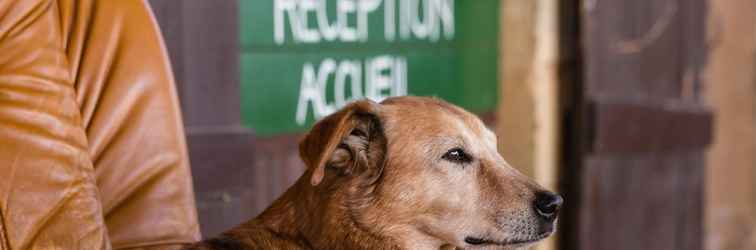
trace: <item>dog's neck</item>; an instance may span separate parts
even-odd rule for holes
[[[256,219],[260,223],[267,229],[284,238],[297,241],[302,248],[309,249],[399,249],[398,244],[390,238],[380,235],[367,225],[362,225],[356,217],[355,211],[350,211],[349,201],[346,193],[340,193],[329,187],[321,185],[313,187],[306,178],[300,178],[295,185],[289,189]]]

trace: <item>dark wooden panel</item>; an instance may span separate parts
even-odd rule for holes
[[[676,201],[678,204],[677,218],[679,222],[676,224],[677,228],[676,242],[678,242],[678,249],[700,250],[704,248],[704,221],[705,217],[704,210],[705,184],[704,177],[706,170],[704,151],[700,151],[689,157],[688,165],[677,175],[681,180],[675,193]]]
[[[199,219],[202,232],[205,236],[214,235],[256,215],[260,211],[259,207],[254,205],[258,200],[263,199],[258,191],[261,184],[256,177],[260,171],[253,165],[256,159],[254,138],[246,132],[190,132],[188,138],[189,151]]]
[[[680,6],[680,19],[682,19],[682,40],[685,53],[684,53],[680,63],[684,65],[681,83],[681,89],[683,98],[690,99],[702,102],[702,83],[703,71],[706,64],[706,58],[709,51],[709,47],[706,39],[701,39],[707,37],[707,29],[702,27],[707,27],[707,12],[709,8],[708,1],[704,0],[689,0]]]
[[[705,0],[641,0],[635,1],[607,0],[602,1],[581,1],[579,36],[582,40],[581,53],[582,68],[577,67],[581,76],[571,88],[570,97],[576,100],[567,104],[565,158],[567,167],[561,180],[566,195],[565,222],[564,228],[569,231],[561,242],[563,249],[659,249],[702,250],[703,210],[703,152],[711,140],[711,114],[700,99],[701,70],[705,60],[705,24],[707,9]]]
[[[640,91],[635,87],[617,81],[635,80],[638,70],[638,60],[637,55],[619,56],[610,49],[620,37],[629,37],[635,35],[634,30],[627,22],[633,19],[634,9],[628,7],[630,1],[612,0],[592,1],[585,2],[582,15],[583,23],[583,41],[586,48],[584,52],[586,82],[585,87],[587,92],[603,92],[610,91],[635,95]]]
[[[263,192],[265,197],[257,201],[257,206],[261,211],[269,205],[299,178],[303,172],[305,168],[303,161],[299,158],[298,142],[301,135],[287,135],[267,138],[259,138],[258,141],[256,154],[255,167],[265,170],[257,175],[267,181],[267,189]]]
[[[701,182],[704,165],[701,150],[669,154],[654,153],[633,155],[599,156],[591,156],[586,159],[582,175],[584,179],[582,192],[584,197],[581,203],[580,240],[582,244],[579,249],[594,250],[612,249],[617,250],[664,250],[679,249],[692,250],[701,249],[702,244],[700,236],[703,186]]]
[[[198,0],[183,0],[182,4],[183,20],[183,46],[182,77],[185,84],[192,87],[183,89],[185,120],[188,126],[223,126],[240,123],[239,70],[238,5],[237,0],[216,0],[212,1]]]
[[[634,36],[621,38],[617,45],[621,53],[637,53],[639,57],[639,71],[637,75],[637,84],[642,85],[643,91],[647,96],[661,97],[671,99],[679,98],[681,93],[682,61],[685,51],[682,33],[681,6],[686,4],[686,0],[667,0],[663,1],[650,1],[635,6],[641,14],[634,21],[638,30]],[[631,51],[622,51],[623,47]]]
[[[182,54],[183,29],[182,14],[181,10],[183,1],[165,0],[149,0],[150,6],[160,27],[164,42],[167,48],[172,68],[180,97],[183,89],[183,74],[179,74],[183,71],[183,59]]]
[[[199,215],[203,235],[212,236],[254,217],[269,205],[300,177],[305,167],[299,157],[297,144],[300,135],[283,136],[268,138],[256,138],[243,130],[234,132],[189,131],[189,148]]]
[[[238,34],[238,13],[236,0],[203,1],[195,0],[176,1],[164,0],[149,0],[161,28],[171,60],[183,112],[194,182],[198,212],[203,236],[215,235],[257,215],[274,197],[273,191],[279,191],[283,188],[276,188],[269,192],[270,187],[288,186],[288,182],[272,180],[268,176],[275,175],[279,167],[275,165],[259,164],[260,160],[265,158],[255,152],[266,145],[258,146],[254,134],[240,126]]]
[[[228,186],[242,186],[251,183],[252,169],[252,165],[255,159],[256,146],[254,137],[245,131],[229,132],[225,131],[201,132],[190,130],[188,138],[189,153],[195,178],[194,184],[199,189],[210,191],[221,190]]]
[[[219,127],[240,124],[239,71],[238,0],[220,0],[214,1],[192,0],[177,1],[165,0],[149,0],[161,28],[169,52],[183,110],[184,119],[187,126]]]
[[[583,99],[584,90],[583,85],[583,47],[580,35],[582,31],[580,24],[581,0],[564,0],[558,1],[559,7],[559,63],[558,67],[559,71],[560,94],[562,122],[562,144],[560,150],[561,159],[563,163],[558,175],[559,180],[559,191],[565,199],[565,206],[561,213],[559,221],[558,239],[559,249],[577,249],[581,234],[578,227],[580,196],[580,163],[584,146],[582,146],[583,129],[580,121],[584,110]]]
[[[227,188],[220,191],[203,191],[197,190],[196,195],[196,203],[201,231],[204,238],[215,236],[243,222],[248,218],[252,218],[259,213],[254,207],[248,205],[258,198],[256,190],[245,188]]]
[[[678,0],[654,1],[635,1],[607,0],[605,1],[589,1],[584,10],[585,43],[589,49],[585,51],[586,61],[586,86],[589,93],[613,94],[619,96],[647,96],[663,98],[680,98],[682,83],[683,60],[689,52],[683,39],[688,38],[683,27],[683,12],[691,8],[687,2]]]
[[[665,103],[655,103],[651,102],[641,103],[626,103],[609,100],[595,100],[590,103],[588,123],[595,124],[589,139],[590,151],[596,153],[626,153],[649,152],[670,152],[702,148],[709,144],[711,140],[711,133],[712,119],[710,111],[702,106],[671,102]]]

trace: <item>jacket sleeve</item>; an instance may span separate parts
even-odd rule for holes
[[[104,1],[90,0],[20,0],[0,2],[0,181],[0,249],[173,249],[199,238],[199,233],[183,130],[173,78],[159,31],[145,0]]]
[[[175,85],[168,58],[157,24],[145,0],[60,0],[62,25],[70,69],[75,78],[76,97],[86,135],[100,193],[104,216],[113,249],[138,248],[166,249],[198,240],[200,236],[183,127]]]
[[[95,180],[95,174],[88,151],[88,143],[76,99],[76,94],[61,34],[56,1],[26,0],[22,1],[0,1],[0,230],[0,249],[110,249],[109,242]]]

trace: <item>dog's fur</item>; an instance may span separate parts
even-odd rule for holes
[[[258,217],[214,238],[193,245],[188,249],[419,249],[488,248],[507,249],[524,247],[551,234],[554,229],[553,222],[539,221],[532,205],[536,192],[543,190],[507,164],[497,152],[495,135],[475,116],[460,108],[434,98],[418,97],[398,97],[388,99],[379,104],[368,100],[354,102],[318,122],[300,143],[300,155],[309,168],[298,181]],[[451,161],[445,156],[453,148],[463,149],[470,157],[468,162]],[[472,245],[465,242],[466,237],[483,238],[490,242],[482,245]]]

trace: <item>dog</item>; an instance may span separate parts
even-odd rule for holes
[[[317,122],[299,143],[299,153],[308,168],[294,185],[257,217],[219,236],[191,245],[187,249],[464,249],[523,249],[553,233],[562,198],[558,195],[545,190],[511,167],[497,152],[497,137],[475,115],[434,97],[391,97],[379,103],[368,100],[355,101]]]

